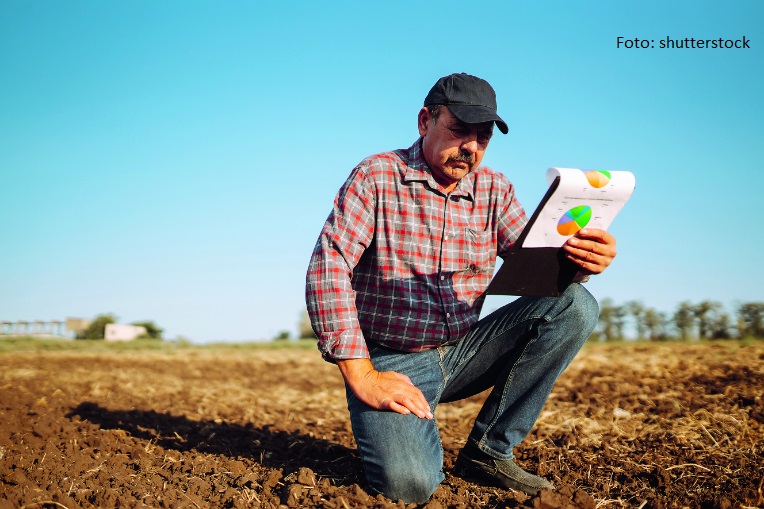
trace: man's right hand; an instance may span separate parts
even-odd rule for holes
[[[423,394],[411,381],[408,376],[393,371],[381,372],[376,370],[369,359],[348,359],[346,360],[338,360],[337,364],[346,382],[357,397],[370,407],[380,410],[389,410],[403,414],[414,414],[421,418],[433,419],[433,415],[426,399]]]

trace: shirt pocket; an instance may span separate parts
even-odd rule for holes
[[[458,271],[466,272],[477,274],[486,272],[492,273],[495,262],[496,254],[496,245],[493,231],[489,230],[483,231],[469,228],[465,228],[460,232],[461,236],[462,249],[460,251]]]

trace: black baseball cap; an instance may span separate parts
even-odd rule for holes
[[[493,121],[502,133],[507,134],[508,126],[497,113],[496,93],[488,82],[480,78],[464,73],[456,73],[439,79],[428,93],[424,101],[424,106],[439,105],[446,105],[453,115],[463,122],[471,124]]]

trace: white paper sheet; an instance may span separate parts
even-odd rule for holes
[[[585,170],[566,168],[549,168],[547,172],[547,180],[551,184],[557,176],[561,177],[559,185],[541,211],[524,241],[523,247],[561,247],[569,237],[574,235],[583,227],[606,230],[631,196],[635,187],[635,176],[629,171]]]

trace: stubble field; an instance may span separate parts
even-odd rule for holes
[[[155,349],[81,348],[55,351],[26,346],[0,352],[0,508],[150,507],[171,508],[264,507],[419,507],[390,501],[367,493],[349,425],[341,379],[335,367],[322,361],[314,348],[256,349],[180,347]],[[436,412],[445,451],[446,479],[426,508],[502,507],[651,507],[761,507],[764,503],[763,489],[764,407],[764,343],[714,343],[587,345],[558,382],[531,436],[515,451],[520,464],[551,479],[560,489],[534,497],[468,482],[452,476],[452,467],[484,396],[440,406]]]

